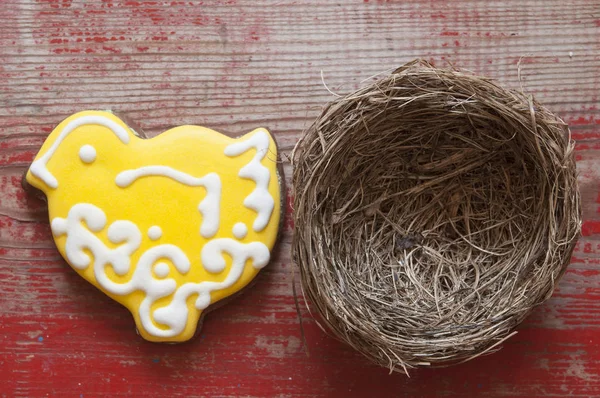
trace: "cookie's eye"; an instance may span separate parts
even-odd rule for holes
[[[94,147],[86,144],[81,147],[79,151],[79,156],[82,162],[89,164],[95,161],[96,159],[96,151]]]

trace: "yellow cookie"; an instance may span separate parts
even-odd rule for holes
[[[141,139],[121,120],[110,112],[86,111],[71,116],[58,125],[46,140],[27,173],[26,181],[46,194],[54,240],[62,256],[85,279],[131,311],[140,334],[149,341],[176,342],[188,340],[194,335],[202,312],[212,304],[239,291],[247,285],[268,262],[279,229],[281,206],[281,190],[277,172],[277,147],[266,129],[257,129],[238,139],[233,139],[206,128],[195,126],[176,127],[150,139]]]

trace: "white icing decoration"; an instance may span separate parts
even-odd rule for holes
[[[158,277],[163,278],[169,275],[169,265],[163,262],[159,262],[154,268],[154,272]]]
[[[30,169],[32,174],[43,181],[48,187],[56,189],[58,186],[58,181],[54,176],[47,168],[47,164],[50,159],[64,139],[72,132],[79,127],[86,125],[101,125],[111,130],[124,144],[128,144],[130,137],[125,128],[116,122],[103,116],[97,115],[82,116],[73,120],[68,123],[57,138],[46,152],[31,164]]]
[[[115,221],[108,227],[107,234],[109,241],[118,246],[111,250],[95,235],[106,227],[107,220],[104,212],[93,204],[79,203],[71,208],[66,219],[57,217],[52,220],[51,227],[55,237],[66,235],[65,256],[74,268],[81,270],[88,268],[92,261],[88,253],[93,256],[93,268],[95,279],[102,289],[114,295],[126,295],[138,290],[144,292],[145,296],[139,308],[139,315],[143,328],[151,335],[164,338],[177,336],[184,330],[188,319],[187,299],[192,295],[197,294],[195,306],[199,311],[207,308],[211,302],[210,292],[233,286],[240,278],[243,273],[247,261],[252,260],[252,266],[257,269],[264,267],[269,261],[270,253],[267,246],[259,242],[244,244],[229,238],[215,239],[206,243],[202,249],[201,256],[202,265],[209,273],[222,273],[226,267],[226,261],[223,255],[227,254],[232,260],[230,269],[222,282],[205,281],[197,283],[189,282],[177,288],[175,280],[167,277],[170,271],[169,265],[158,260],[167,259],[174,265],[176,271],[183,275],[189,272],[191,264],[183,251],[177,246],[170,244],[163,244],[152,247],[141,255],[130,280],[123,283],[116,283],[107,276],[106,269],[110,264],[116,274],[123,276],[129,272],[132,254],[139,248],[142,236],[138,227],[130,221],[122,220]],[[155,301],[173,294],[170,304],[157,309],[152,314],[151,307]],[[157,328],[155,322],[165,325],[168,329]],[[162,279],[155,279],[152,274],[153,265],[155,275]]]
[[[194,305],[199,310],[207,309],[211,302],[210,292],[231,287],[239,280],[244,270],[247,261],[252,259],[252,266],[257,269],[263,268],[268,262],[270,258],[270,253],[267,246],[259,242],[252,242],[248,244],[244,244],[229,238],[213,239],[204,245],[201,254],[202,263],[204,268],[211,273],[223,272],[227,264],[222,254],[227,253],[232,259],[231,267],[225,279],[221,282],[214,282],[208,281],[197,283],[187,283],[181,286],[175,293],[173,299],[169,305],[157,309],[154,313],[154,319],[159,322],[168,326],[178,334],[182,332],[188,316],[188,309],[186,301],[190,295],[199,294]]]
[[[247,226],[243,223],[239,222],[233,226],[232,232],[234,236],[238,239],[242,239],[245,238],[248,232]]]
[[[160,239],[162,236],[162,229],[158,226],[154,225],[149,228],[147,234],[150,239],[154,241]]]
[[[96,151],[94,147],[90,145],[86,144],[81,147],[79,152],[79,156],[82,162],[89,164],[95,161],[96,159]]]
[[[268,153],[270,141],[268,133],[263,130],[259,130],[247,140],[234,143],[226,147],[224,153],[230,157],[238,156],[253,148],[256,150],[256,154],[248,164],[241,168],[238,174],[240,177],[250,179],[256,183],[256,187],[244,200],[244,206],[257,212],[257,216],[253,224],[254,231],[258,232],[262,230],[267,226],[274,208],[274,200],[269,192],[268,188],[270,180],[270,170],[261,163]]]
[[[172,179],[182,184],[190,186],[201,186],[205,188],[207,192],[205,197],[200,203],[198,208],[202,215],[202,222],[200,230],[201,236],[207,239],[213,237],[217,232],[219,227],[221,188],[221,180],[217,173],[210,173],[201,178],[195,177],[167,166],[155,165],[151,165],[133,169],[127,170],[118,174],[115,181],[118,187],[124,188],[130,185],[138,179],[147,176],[160,176]]]

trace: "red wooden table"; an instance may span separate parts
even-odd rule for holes
[[[0,396],[113,396],[405,396],[600,396],[600,5],[597,0],[433,1],[239,1],[1,0],[0,5]],[[583,232],[570,267],[551,300],[537,310],[499,352],[453,368],[413,371],[410,378],[370,365],[360,356],[322,332],[302,305],[309,355],[304,352],[292,291],[292,266],[289,253],[292,224],[287,218],[284,236],[273,260],[250,291],[207,317],[201,335],[186,345],[160,345],[145,342],[136,335],[131,315],[76,275],[60,257],[53,244],[44,204],[24,193],[19,180],[48,133],[61,119],[81,109],[112,109],[126,115],[152,136],[178,124],[200,124],[237,136],[263,125],[272,129],[284,154],[289,154],[302,131],[332,97],[324,87],[321,76],[333,92],[345,93],[359,86],[364,79],[389,70],[417,56],[439,65],[452,64],[496,78],[507,86],[518,87],[517,64],[521,58],[523,86],[568,122],[575,138],[584,214]]]

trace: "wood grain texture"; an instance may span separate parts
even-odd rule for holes
[[[600,396],[600,61],[600,5],[597,0],[401,1],[265,1],[261,0],[163,1],[4,0],[0,5],[0,395],[7,396],[213,396],[492,396]],[[275,134],[285,159],[302,132],[332,95],[323,87],[321,76],[333,92],[346,93],[378,73],[384,73],[417,56],[439,65],[450,63],[497,79],[508,86],[518,87],[517,64],[521,59],[522,85],[570,124],[576,143],[584,217],[583,233],[570,267],[552,299],[538,309],[499,353],[448,369],[413,371],[410,378],[369,365],[356,353],[325,335],[302,308],[310,357],[303,351],[292,291],[292,267],[289,252],[292,224],[287,218],[284,236],[274,259],[252,290],[207,317],[199,338],[183,345],[160,345],[144,342],[136,335],[130,313],[83,281],[65,264],[53,246],[44,203],[23,192],[19,180],[47,135],[61,119],[81,109],[112,109],[135,121],[150,137],[178,124],[200,124],[237,136],[263,125]],[[291,167],[286,159],[284,167],[289,177]]]

